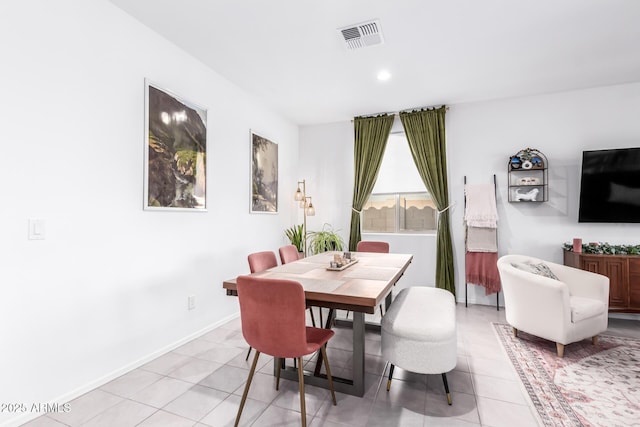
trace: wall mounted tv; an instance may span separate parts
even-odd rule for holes
[[[640,147],[634,148],[585,151],[583,153],[579,209],[579,222],[614,223],[640,223]]]

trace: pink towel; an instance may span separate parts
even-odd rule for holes
[[[486,295],[496,293],[501,290],[501,283],[497,266],[497,252],[466,252],[466,282],[484,286]]]

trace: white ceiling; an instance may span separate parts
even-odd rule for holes
[[[460,103],[546,93],[640,81],[640,0],[632,0],[239,0],[109,0],[114,4],[194,56],[233,83],[258,97],[297,124],[304,125],[350,120],[353,116],[403,110],[418,107]],[[357,50],[347,50],[337,28],[379,18],[385,43]],[[381,69],[388,69],[393,77],[384,83],[375,77]]]

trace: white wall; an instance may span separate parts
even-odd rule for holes
[[[353,125],[349,122],[323,125],[304,127],[300,128],[299,167],[300,179],[305,178],[306,182],[307,195],[312,196],[316,214],[312,217],[308,217],[308,230],[313,231],[321,229],[326,222],[343,237],[346,246],[348,243],[353,182]]]
[[[562,244],[580,236],[585,242],[602,241],[618,244],[638,244],[640,240],[640,224],[589,224],[577,222],[581,157],[583,150],[640,146],[640,121],[636,118],[640,107],[640,83],[539,96],[453,106],[446,116],[450,199],[457,204],[452,213],[453,234],[456,258],[456,285],[459,298],[464,295],[464,230],[463,223],[464,189],[463,181],[465,174],[469,183],[491,182],[495,173],[497,180],[497,205],[500,218],[498,226],[499,254],[522,253],[562,263]],[[527,147],[537,148],[547,156],[549,171],[549,202],[540,204],[512,203],[507,202],[507,164],[510,156]],[[469,286],[469,300],[480,303],[495,304],[495,296],[485,297],[483,287]]]
[[[578,224],[577,214],[581,155],[583,150],[640,146],[640,121],[636,118],[640,107],[640,83],[539,96],[451,106],[446,118],[447,147],[450,199],[453,204],[451,215],[454,248],[457,301],[464,301],[465,284],[464,273],[463,181],[465,174],[469,183],[490,183],[495,173],[497,180],[497,200],[499,217],[499,254],[523,253],[562,263],[561,244],[579,236],[585,241],[605,241],[618,244],[638,244],[640,240],[640,224]],[[350,204],[353,175],[353,125],[349,122],[318,126],[309,126],[301,129],[300,142],[301,163],[309,176],[317,177],[318,193],[332,194],[340,210],[319,214],[325,222],[338,224],[348,238]],[[506,202],[507,164],[510,156],[527,147],[537,148],[547,155],[549,164],[549,202],[540,204],[518,204]],[[393,251],[415,253],[411,274],[402,279],[403,285],[433,285],[435,281],[435,239],[429,236],[388,236]],[[495,305],[495,295],[485,296],[483,287],[469,285],[469,303]],[[322,158],[328,152],[331,159]],[[374,236],[363,236],[373,241]]]
[[[1,2],[0,116],[3,124],[0,145],[2,149],[0,220],[1,285],[0,308],[0,403],[62,402],[100,384],[238,313],[237,300],[224,295],[222,280],[248,271],[246,254],[253,251],[276,248],[285,242],[283,230],[296,222],[293,195],[297,178],[298,128],[216,74],[106,1],[98,0]],[[208,110],[208,213],[143,212],[143,129],[145,77]],[[249,215],[250,187],[250,128],[279,143],[280,214],[274,215]],[[46,222],[46,240],[27,240],[27,219],[40,218]],[[17,423],[16,414],[1,413],[0,422]],[[197,295],[196,310],[187,311],[187,296]]]

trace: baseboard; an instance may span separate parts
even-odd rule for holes
[[[477,299],[468,299],[466,303],[468,306],[475,305],[484,306],[496,308],[496,306],[495,299],[491,302],[487,302],[486,300],[480,301],[475,300]],[[465,301],[463,297],[462,299],[456,301],[457,304],[460,304],[465,305]],[[503,301],[500,301],[499,307],[501,311],[502,310],[504,309],[504,305]],[[495,298],[495,296],[491,297]]]
[[[640,321],[640,314],[636,313],[612,313],[610,312],[608,316],[610,318],[620,319],[629,320],[636,320]]]
[[[239,311],[181,339],[149,354],[137,360],[111,372],[99,378],[53,399],[48,403],[61,405],[70,401],[119,377],[139,367],[164,354],[177,348],[186,343],[203,335],[235,318],[239,317]],[[17,427],[22,425],[45,414],[46,413],[25,413],[1,423],[0,427]]]

